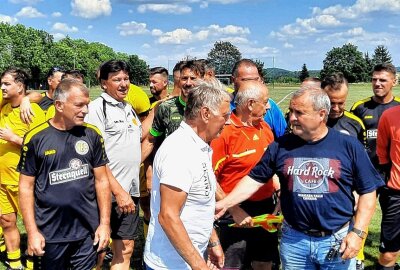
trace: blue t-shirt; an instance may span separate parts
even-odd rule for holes
[[[281,184],[281,203],[282,211],[286,221],[297,230],[302,231],[313,229],[320,230],[337,230],[352,218],[354,214],[354,201],[353,190],[360,194],[369,193],[384,185],[378,173],[373,167],[363,146],[357,139],[329,128],[328,133],[323,139],[315,142],[307,142],[292,133],[283,136],[269,146],[260,161],[248,175],[258,182],[264,182],[271,178],[275,172],[278,176]]]
[[[273,132],[275,139],[281,137],[285,132],[287,125],[287,124],[284,117],[282,112],[276,103],[270,98],[269,100],[270,108],[264,116],[264,119],[268,124]],[[234,99],[233,98],[230,104],[231,106],[231,110],[235,109]]]

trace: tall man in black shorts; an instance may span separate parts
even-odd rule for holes
[[[111,264],[111,270],[122,269],[129,269],[130,261],[134,247],[134,240],[137,236],[137,231],[139,220],[138,210],[139,194],[139,171],[141,158],[140,151],[141,147],[142,125],[136,113],[133,109],[131,105],[124,101],[130,88],[129,73],[129,67],[126,62],[117,60],[111,60],[102,64],[100,68],[100,82],[104,92],[96,99],[89,104],[89,112],[86,117],[85,121],[94,125],[100,130],[104,138],[105,149],[110,160],[107,170],[111,191],[113,195],[112,201],[111,218],[111,231],[113,258]]]
[[[28,237],[28,255],[42,256],[42,269],[91,269],[96,265],[97,252],[107,246],[110,235],[109,227],[111,198],[109,184],[106,172],[106,165],[108,161],[105,151],[102,137],[98,129],[93,126],[84,123],[84,118],[88,111],[89,91],[83,84],[75,80],[67,79],[60,83],[55,92],[54,96],[56,112],[55,117],[33,129],[25,136],[20,161],[18,168],[20,172],[20,202],[21,210]]]

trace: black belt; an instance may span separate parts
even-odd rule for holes
[[[312,229],[310,230],[306,230],[300,231],[303,233],[310,236],[315,237],[323,237],[332,235],[333,232],[330,230],[318,230]]]
[[[348,222],[347,222],[338,229],[334,231],[330,230],[318,230],[314,229],[306,230],[301,230],[299,231],[307,235],[314,237],[322,237],[329,236],[345,227],[349,225],[350,221]]]

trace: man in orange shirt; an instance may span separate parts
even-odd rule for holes
[[[387,182],[385,187],[381,189],[379,198],[382,211],[381,234],[381,243],[379,248],[380,254],[377,269],[397,269],[396,262],[399,256],[400,250],[400,217],[399,213],[400,199],[400,124],[398,119],[400,111],[400,106],[396,106],[383,112],[379,121],[378,127],[377,148],[376,152],[379,159],[380,166],[386,173]]]
[[[213,150],[213,165],[217,179],[221,189],[217,190],[217,200],[221,199],[234,188],[241,178],[247,174],[261,158],[265,150],[274,138],[272,131],[263,118],[266,112],[270,108],[268,90],[265,85],[257,81],[246,81],[241,84],[235,97],[236,108],[230,118],[230,123],[226,125],[220,137],[212,141],[211,146]],[[222,218],[221,223],[220,240],[225,253],[225,268],[234,269],[241,269],[251,263],[252,269],[271,269],[273,258],[277,256],[278,251],[277,246],[278,242],[276,233],[271,233],[260,227],[252,228],[251,216],[259,215],[274,212],[275,203],[272,197],[274,192],[273,181],[270,181],[248,200],[230,210],[234,220],[229,216]],[[246,228],[234,228],[225,225],[234,222]],[[263,245],[263,249],[258,248]]]

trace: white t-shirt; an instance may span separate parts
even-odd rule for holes
[[[153,165],[153,186],[151,194],[151,218],[146,242],[144,258],[147,265],[154,269],[190,269],[189,266],[177,252],[169,240],[159,223],[158,216],[160,209],[160,183],[169,185],[178,188],[187,193],[187,199],[181,211],[180,217],[189,236],[194,246],[199,252],[202,257],[206,250],[213,226],[213,222],[215,209],[215,197],[216,181],[211,162],[212,151],[208,144],[203,141],[184,121],[177,130],[166,138],[156,154]]]
[[[85,118],[85,122],[95,125],[101,132],[103,137],[107,155],[110,161],[109,166],[114,176],[126,192],[130,193],[131,196],[139,197],[139,173],[141,158],[141,123],[130,104],[117,101],[106,93],[102,93],[100,97],[89,103],[89,112]]]

